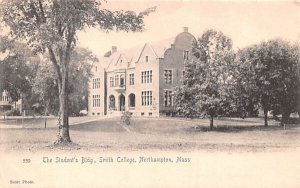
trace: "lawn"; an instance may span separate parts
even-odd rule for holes
[[[258,118],[248,119],[215,119],[215,127],[212,131],[208,131],[209,119],[203,119],[151,118],[133,118],[129,126],[120,123],[120,118],[100,118],[82,117],[80,118],[70,118],[70,132],[73,145],[66,147],[54,147],[53,143],[57,134],[56,119],[47,119],[47,128],[44,128],[44,119],[27,119],[23,121],[23,126],[19,119],[16,124],[12,121],[4,123],[0,121],[0,153],[4,154],[1,159],[2,172],[4,185],[8,185],[11,178],[16,177],[28,178],[36,182],[35,187],[45,187],[42,183],[47,182],[48,187],[62,187],[62,182],[66,182],[65,187],[88,187],[83,185],[110,187],[120,187],[120,183],[126,187],[141,187],[141,183],[150,185],[148,187],[172,187],[188,187],[201,187],[240,187],[296,187],[299,177],[300,128],[298,124],[289,125],[284,128],[279,126],[276,121],[269,121],[270,127],[263,127],[263,120]],[[152,157],[172,157],[175,161],[179,155],[190,159],[191,163],[156,163],[132,164],[115,163],[75,164],[47,164],[42,161],[44,156],[55,157],[90,157],[96,159],[100,157],[113,157],[115,161],[118,156],[125,157],[133,157],[138,160],[139,156]],[[25,157],[33,160],[31,165],[21,163]]]
[[[129,151],[152,150],[191,151],[203,150],[208,151],[243,152],[288,150],[299,149],[300,145],[300,126],[296,124],[286,126],[286,130],[278,125],[278,122],[273,121],[269,121],[269,127],[263,127],[263,120],[259,118],[245,119],[231,119],[225,118],[215,120],[215,128],[212,132],[208,130],[209,119],[197,119],[193,120],[173,118],[133,118],[129,126],[121,124],[119,118],[100,118],[82,117],[80,118],[70,118],[70,130],[71,138],[74,143],[79,144],[75,148],[84,151],[91,151],[95,152],[102,151]],[[57,136],[56,119],[47,119],[47,128],[44,128],[44,120],[40,118],[23,119],[23,127],[20,119],[16,122],[11,121],[5,122],[1,121],[0,138],[0,150],[5,151],[30,151],[34,152],[43,151],[50,151],[58,149],[52,147],[53,142]]]

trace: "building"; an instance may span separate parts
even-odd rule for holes
[[[123,111],[128,111],[137,116],[158,116],[164,114],[170,114],[173,109],[173,88],[181,84],[184,71],[184,65],[186,61],[191,60],[191,56],[192,44],[195,39],[193,35],[188,32],[188,28],[185,26],[183,32],[179,33],[176,37],[155,43],[146,43],[141,46],[119,52],[115,46],[100,59],[98,63],[94,64],[92,70],[94,75],[90,82],[90,86],[88,110],[88,115],[101,115],[118,114]]]
[[[2,115],[6,112],[12,110],[16,110],[20,112],[21,114],[22,108],[22,99],[21,99],[16,102],[12,102],[11,98],[9,97],[7,92],[5,90],[1,92],[0,93],[0,114]]]

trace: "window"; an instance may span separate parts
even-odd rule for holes
[[[96,65],[95,70],[97,73],[97,67]]]
[[[110,87],[114,87],[114,78],[112,77],[110,77]]]
[[[189,51],[184,51],[184,55],[183,56],[184,60],[188,60],[189,58]]]
[[[171,107],[172,105],[172,91],[170,90],[165,90],[164,93],[164,106],[167,107]]]
[[[125,85],[124,82],[124,75],[122,75],[124,74],[120,75],[120,86],[124,86]]]
[[[9,101],[9,99],[5,92],[1,93],[3,94],[0,93],[0,101]]]
[[[115,86],[119,86],[119,75],[115,75]]]
[[[129,96],[129,107],[135,107],[135,94],[131,93]]]
[[[148,106],[152,105],[152,91],[142,91],[142,106]]]
[[[146,56],[146,62],[148,62],[148,56]]]
[[[109,98],[109,110],[115,110],[115,97],[112,95],[110,95]]]
[[[95,78],[97,79],[93,79],[93,89],[101,88],[100,87],[100,78]]]
[[[93,107],[100,107],[100,95],[93,95]]]
[[[148,71],[143,71],[141,77],[141,82],[144,83],[152,83],[152,70]]]
[[[128,84],[133,85],[134,85],[134,74],[129,74],[129,77],[130,83]]]
[[[164,70],[164,79],[166,84],[172,84],[172,78],[173,80],[172,76],[173,78],[172,74],[172,70]]]

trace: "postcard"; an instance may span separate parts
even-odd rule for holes
[[[101,1],[95,0],[43,0],[17,1],[1,0],[0,9],[0,187],[9,188],[111,187],[274,187],[296,188],[300,186],[300,117],[300,26],[300,1],[198,1],[172,0],[168,1],[152,0]]]

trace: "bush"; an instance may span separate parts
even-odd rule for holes
[[[13,109],[14,110],[7,111],[6,114],[8,116],[21,116],[21,114],[19,110]]]

